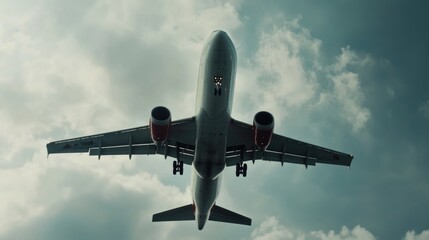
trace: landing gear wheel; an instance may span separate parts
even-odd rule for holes
[[[216,87],[215,89],[214,87],[214,95],[216,96],[218,92]]]
[[[242,172],[243,177],[246,177],[247,175],[247,164],[245,163],[244,165],[243,163]]]
[[[176,175],[177,173],[178,171],[180,175],[183,175],[183,161],[173,161],[173,174]]]
[[[236,177],[239,177],[240,175],[240,174],[244,176],[242,177],[246,177],[247,175],[247,164],[237,163],[236,166]]]
[[[183,161],[179,161],[179,174],[182,175],[183,175]]]
[[[219,88],[218,92],[220,97],[222,94],[221,88]]]
[[[173,175],[176,175],[177,171],[177,161],[173,161]]]

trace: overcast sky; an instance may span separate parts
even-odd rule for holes
[[[417,240],[429,239],[429,85],[426,72],[429,68],[428,4],[424,1],[379,0],[283,1],[195,1],[90,0],[74,1],[42,0],[1,0],[0,5],[0,239],[274,239],[326,240],[347,239],[394,239]],[[210,222],[201,233],[194,222],[151,223],[151,214],[191,203],[189,167],[185,167],[185,176],[172,176],[170,159],[164,160],[162,156],[134,156],[130,162],[127,156],[94,158],[84,154],[46,156],[46,143],[56,140],[146,125],[153,106],[164,105],[170,109],[174,120],[194,115],[199,58],[204,41],[216,28],[228,32],[237,49],[238,65],[233,111],[234,118],[251,123],[255,112],[269,110],[276,119],[275,131],[281,134],[355,155],[351,169],[320,164],[306,170],[303,166],[262,162],[250,165],[247,178],[235,178],[235,168],[226,168],[218,204],[252,218],[252,227]]]

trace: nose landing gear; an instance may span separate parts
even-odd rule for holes
[[[221,88],[223,77],[221,76],[214,76],[214,83],[215,87],[214,89],[214,93],[215,97],[217,95],[221,96],[222,94],[222,88]]]
[[[244,163],[237,163],[236,166],[236,177],[239,177],[240,175],[240,174],[244,177],[248,176],[247,175],[247,165],[246,163],[242,164]]]

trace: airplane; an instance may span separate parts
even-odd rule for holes
[[[152,218],[152,222],[196,220],[198,229],[202,230],[208,220],[245,225],[251,225],[251,219],[217,205],[216,200],[220,192],[222,173],[225,167],[236,166],[235,176],[247,176],[247,161],[263,160],[284,163],[302,164],[306,167],[315,165],[319,163],[350,166],[353,156],[348,154],[307,143],[273,133],[274,125],[274,118],[272,114],[265,111],[261,111],[255,114],[252,125],[237,120],[231,117],[235,79],[237,64],[236,50],[232,41],[224,31],[217,30],[211,33],[203,48],[200,63],[196,101],[195,116],[189,118],[172,121],[170,110],[162,106],[155,107],[151,112],[149,125],[117,131],[52,142],[47,144],[48,155],[55,153],[75,153],[88,152],[92,156],[113,155],[128,155],[129,159],[134,155],[144,154],[149,155],[158,154],[176,159],[173,163],[173,174],[183,175],[184,164],[191,166],[191,175],[192,203],[184,206],[155,214]]]

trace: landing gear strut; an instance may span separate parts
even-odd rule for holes
[[[239,177],[241,173],[243,177],[246,177],[247,175],[247,165],[246,163],[242,164],[244,163],[237,163],[236,166],[236,177]]]
[[[178,171],[180,175],[183,175],[183,161],[173,161],[173,174],[176,175],[177,173]]]
[[[216,88],[215,87],[214,92],[215,97],[217,95],[221,96],[222,94],[222,89],[220,88]]]

